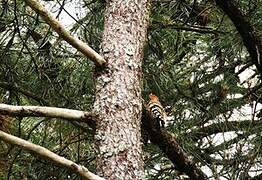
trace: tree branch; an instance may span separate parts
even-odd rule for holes
[[[147,112],[143,112],[142,124],[143,128],[145,128],[149,135],[151,142],[157,145],[167,156],[172,162],[174,165],[176,170],[177,170],[182,173],[184,173],[188,175],[190,179],[199,180],[206,180],[208,179],[206,175],[199,169],[196,166],[194,162],[190,160],[178,143],[173,135],[165,131],[157,129],[155,125],[156,124],[155,120],[151,119]]]
[[[46,23],[47,23],[67,42],[81,52],[86,56],[92,60],[97,66],[102,66],[106,64],[106,62],[103,57],[96,52],[90,47],[85,43],[78,39],[70,35],[66,30],[59,22],[59,21],[54,18],[44,7],[44,6],[39,3],[38,0],[24,0],[26,4],[32,8],[38,14],[44,19]]]
[[[23,89],[23,87],[18,86],[6,83],[7,82],[0,82],[0,87],[8,90],[15,90],[13,91],[19,92],[28,97],[31,98],[40,103],[47,106],[48,105],[50,105],[49,102],[46,101],[42,98],[36,95],[29,91]]]
[[[203,127],[188,133],[188,136],[192,137],[194,141],[196,141],[203,138],[211,135],[214,134],[225,132],[234,131],[238,131],[246,129],[250,129],[250,127],[258,127],[262,125],[262,122],[260,121],[254,121],[246,120],[244,121],[231,121],[216,123],[210,125],[205,127]]]
[[[234,0],[215,0],[216,4],[225,12],[234,24],[237,30],[241,36],[245,46],[251,57],[253,63],[255,64],[258,71],[261,76],[262,74],[262,41],[256,33],[255,29],[254,28],[247,19],[241,11],[236,4]]]
[[[83,166],[77,164],[72,161],[58,155],[54,153],[43,147],[34,144],[22,139],[6,133],[0,130],[0,139],[8,143],[22,147],[24,149],[32,152],[57,164],[65,167],[70,169],[74,172],[78,174],[85,179],[94,180],[104,180],[104,178],[102,178],[92,173],[86,168]]]
[[[165,24],[158,22],[153,22],[154,24],[149,28],[153,29],[151,28],[156,28],[157,25],[160,28],[166,28],[180,30],[195,32],[205,34],[225,34],[225,32],[220,31],[213,29],[208,28],[199,26],[199,27],[180,26],[175,24]]]
[[[190,27],[176,26],[178,27],[171,25],[169,25],[164,28],[169,28],[179,30],[189,31],[205,34],[225,34],[225,32],[219,31],[214,29],[210,29],[203,27]]]
[[[72,120],[87,123],[91,128],[95,129],[95,118],[96,120],[97,116],[89,112],[86,112],[77,110],[73,110],[62,108],[50,107],[30,106],[16,106],[4,104],[0,104],[0,114],[2,114],[12,116],[29,117],[27,116],[36,117],[45,117],[56,118],[60,118],[68,120]]]

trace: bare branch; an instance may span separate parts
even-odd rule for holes
[[[31,106],[16,106],[4,104],[0,104],[0,114],[2,114],[12,116],[16,116],[25,117],[29,116],[34,117],[43,117],[60,118],[68,120],[73,120],[87,123],[91,128],[95,128],[95,123],[96,115],[92,114],[93,113],[83,111],[66,109],[64,108],[49,107]]]
[[[53,17],[44,7],[44,6],[39,3],[38,0],[24,0],[27,5],[29,6],[44,19],[46,23],[47,23],[67,42],[81,52],[86,56],[92,60],[97,66],[102,66],[106,64],[106,62],[102,56],[100,55],[85,43],[78,39],[70,35],[66,30],[60,23],[60,22]]]
[[[36,154],[57,164],[70,169],[74,172],[78,174],[85,179],[94,180],[104,180],[104,178],[102,178],[92,173],[86,168],[83,166],[77,164],[72,161],[58,155],[54,153],[43,147],[34,144],[22,139],[9,134],[2,131],[0,131],[0,139],[8,143],[19,146],[26,150],[30,151]]]

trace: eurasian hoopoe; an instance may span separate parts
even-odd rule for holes
[[[159,123],[159,126],[161,123],[162,129],[165,125],[166,118],[167,116],[165,110],[161,104],[158,97],[155,95],[151,93],[149,96],[150,99],[147,105],[147,109],[150,113],[151,117],[157,119]]]

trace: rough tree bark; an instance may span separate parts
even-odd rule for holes
[[[142,104],[141,101],[141,78],[142,72],[141,67],[143,55],[143,48],[145,40],[148,22],[148,4],[147,0],[135,1],[124,1],[112,0],[107,2],[105,17],[105,23],[102,46],[103,55],[107,62],[107,68],[99,69],[96,70],[96,100],[94,104],[94,111],[100,116],[97,122],[96,136],[95,137],[97,148],[97,169],[99,174],[107,179],[141,179],[143,172],[143,165],[141,144],[140,125]]]

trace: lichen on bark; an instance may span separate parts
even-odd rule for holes
[[[97,123],[96,136],[95,136],[97,148],[97,165],[98,173],[107,179],[141,179],[143,172],[143,166],[140,129],[142,104],[141,99],[141,83],[143,48],[145,40],[148,21],[148,4],[147,0],[135,1],[123,1],[113,0],[107,2],[105,17],[105,23],[102,46],[102,53],[107,62],[107,70],[99,73],[96,80],[97,85],[96,98],[94,105],[94,111],[100,115],[100,119]]]

